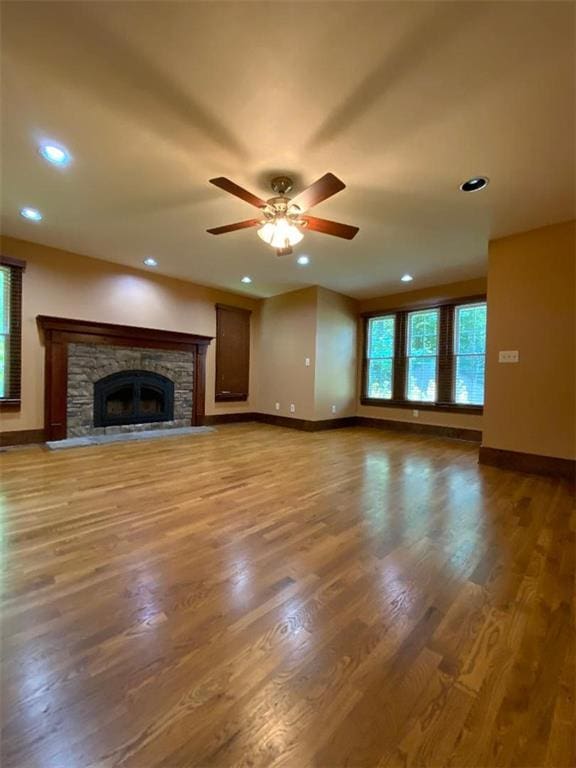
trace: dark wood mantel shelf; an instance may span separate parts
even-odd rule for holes
[[[47,441],[63,439],[67,436],[67,405],[68,343],[82,343],[191,351],[194,357],[194,381],[192,426],[203,425],[205,406],[205,362],[206,350],[213,337],[172,331],[39,315],[37,321],[43,333],[45,342],[45,428]]]

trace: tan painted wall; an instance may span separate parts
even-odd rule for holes
[[[489,248],[487,371],[483,444],[490,447],[563,458],[576,458],[576,373],[575,369],[576,341],[575,285],[576,275],[576,222],[567,222],[492,241]],[[499,350],[519,350],[519,364],[503,364],[498,362]]]
[[[451,299],[475,296],[485,294],[487,283],[485,277],[477,279],[399,293],[370,299],[359,302],[360,312],[373,312],[392,309],[424,306]],[[365,406],[358,404],[357,415],[388,420],[401,421],[469,429],[483,430],[483,416],[472,414],[446,413],[419,410],[419,417],[413,417],[411,409]],[[361,362],[363,351],[363,322],[359,326],[358,358]],[[358,392],[361,393],[361,366],[358,365]]]
[[[316,337],[318,292],[316,286],[279,295],[265,300],[261,308],[259,342],[259,367],[258,371],[259,389],[258,410],[264,413],[310,420],[315,418],[315,391]],[[290,412],[290,403],[295,404],[295,413]],[[275,410],[275,402],[280,403],[280,411]],[[304,360],[310,358],[310,366],[306,367]]]
[[[252,332],[250,398],[247,403],[237,404],[214,403],[215,357],[215,342],[210,345],[207,356],[206,408],[208,414],[254,410],[257,397],[256,387],[257,347],[260,300],[212,289],[138,270],[10,238],[1,238],[2,254],[27,260],[23,291],[23,372],[22,411],[0,413],[1,431],[36,429],[43,427],[44,355],[35,318],[39,314],[141,326],[215,336],[215,303],[219,302],[252,309]]]
[[[315,420],[346,417],[356,415],[357,358],[357,327],[358,301],[323,288],[318,288],[317,301],[316,354],[315,387]],[[332,413],[332,405],[336,405],[336,413]]]

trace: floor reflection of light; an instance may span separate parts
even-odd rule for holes
[[[468,561],[473,554],[481,545],[484,534],[483,498],[476,473],[462,470],[451,470],[446,477],[447,491],[444,504],[438,526],[441,540],[448,548],[450,556],[449,562],[454,569],[459,569],[463,563]]]
[[[360,509],[371,529],[380,531],[387,517],[387,512],[390,502],[390,457],[386,454],[370,454],[364,457],[360,490]]]
[[[225,583],[228,588],[228,596],[235,607],[240,607],[244,605],[253,597],[254,585],[254,577],[253,566],[248,553],[242,549],[234,549],[229,553],[228,566],[233,573]]]

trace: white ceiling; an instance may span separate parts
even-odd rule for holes
[[[574,3],[564,2],[212,2],[11,2],[2,4],[2,174],[3,233],[119,263],[140,266],[145,255],[156,256],[162,273],[264,297],[314,283],[358,298],[404,289],[398,278],[406,271],[415,276],[411,289],[485,274],[488,239],[574,217]],[[250,229],[214,238],[204,229],[253,217],[256,210],[210,185],[208,178],[223,175],[267,198],[269,178],[279,171],[291,174],[297,182],[294,193],[329,170],[341,178],[348,188],[312,210],[312,214],[360,226],[360,232],[352,242],[308,232],[293,256],[278,258]],[[37,155],[38,140],[54,139],[68,146],[75,160],[66,170],[52,168]],[[492,184],[482,192],[466,195],[458,191],[459,182],[478,173],[489,176]],[[22,220],[17,211],[23,204],[40,208],[45,218],[39,225]],[[298,267],[295,260],[301,252],[311,256],[310,267]],[[252,275],[253,285],[243,287],[239,281],[242,274]]]

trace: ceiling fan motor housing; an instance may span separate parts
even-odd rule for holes
[[[273,191],[277,194],[282,196],[291,191],[293,184],[292,179],[286,176],[280,176],[274,177],[271,181],[271,187]]]

